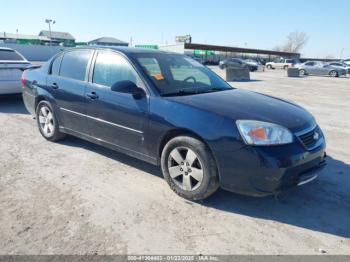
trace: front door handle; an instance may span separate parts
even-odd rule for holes
[[[51,86],[52,89],[58,89],[59,87],[57,83],[53,83]]]
[[[94,100],[98,99],[100,97],[94,92],[90,92],[92,93],[87,93],[86,96],[91,99]]]

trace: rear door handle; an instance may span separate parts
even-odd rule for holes
[[[58,83],[53,83],[51,86],[52,89],[57,89],[60,87],[56,84]]]
[[[37,81],[35,80],[31,82],[30,87],[32,89],[37,85]]]
[[[92,93],[87,93],[86,96],[91,99],[94,100],[98,99],[100,97],[94,92],[90,92]]]

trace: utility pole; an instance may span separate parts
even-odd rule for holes
[[[54,24],[56,23],[56,21],[51,19],[46,19],[45,22],[46,23],[48,24],[49,28],[50,45],[51,47],[52,43],[52,36],[51,27],[51,23]]]
[[[342,48],[341,52],[340,53],[340,60],[342,60],[343,53],[345,49],[346,48]]]

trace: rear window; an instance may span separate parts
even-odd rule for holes
[[[59,74],[59,70],[62,58],[63,55],[58,55],[60,56],[56,57],[52,64],[51,69],[51,74],[53,75],[57,75]]]
[[[59,75],[65,77],[77,80],[84,81],[85,79],[86,72],[88,63],[90,59],[92,54],[92,50],[81,50],[77,51],[71,51],[64,54],[61,64],[60,68],[60,72]]]
[[[24,61],[22,57],[14,51],[12,50],[0,50],[0,60],[9,61]]]

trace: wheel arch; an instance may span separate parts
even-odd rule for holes
[[[161,155],[164,148],[169,141],[174,138],[180,136],[188,136],[193,137],[197,139],[206,145],[213,158],[215,162],[216,167],[219,181],[220,181],[220,171],[218,167],[218,162],[214,153],[211,147],[210,146],[201,136],[194,132],[190,130],[181,128],[176,128],[178,129],[173,129],[168,131],[167,133],[163,135],[158,146],[158,161],[160,165],[160,163]]]
[[[44,101],[48,102],[51,106],[54,114],[56,115],[58,123],[59,123],[60,125],[61,121],[60,115],[56,106],[55,103],[54,99],[49,96],[47,96],[43,94],[40,94],[36,97],[35,102],[35,107],[34,109],[36,114],[37,106],[38,106],[40,102]]]
[[[46,101],[50,102],[44,97],[46,96],[40,95],[36,97],[35,102],[35,108],[34,108],[36,112],[38,104],[42,101]]]

